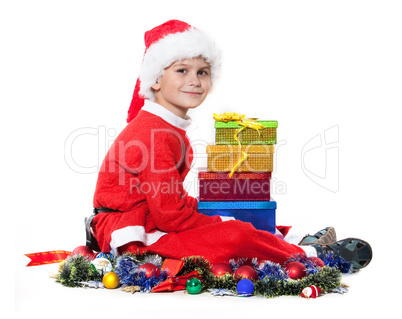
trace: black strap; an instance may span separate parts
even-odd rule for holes
[[[93,219],[97,214],[101,213],[105,213],[117,212],[119,211],[105,207],[101,207],[99,208],[94,208],[93,213],[94,214],[89,217],[85,218],[86,239],[86,246],[87,246],[93,250],[96,251],[100,252],[101,251],[98,243],[97,240],[93,234],[91,228],[91,224]]]
[[[97,240],[93,234],[91,229],[91,225],[92,221],[95,216],[96,215],[92,215],[89,217],[85,218],[85,222],[86,238],[86,246],[95,251],[99,252],[101,251],[98,243]]]
[[[120,212],[117,210],[105,207],[101,207],[99,208],[94,208],[93,212],[95,216],[96,215],[100,213],[105,213],[116,212]]]

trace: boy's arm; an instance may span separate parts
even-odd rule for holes
[[[157,167],[150,168],[149,166],[139,174],[140,183],[146,197],[152,218],[157,228],[165,232],[177,232],[223,221],[219,216],[215,216],[211,217],[198,213],[198,204],[196,199],[188,195],[183,186],[183,181],[181,176],[175,165],[175,160],[172,152],[166,149],[157,153],[158,158],[157,163]]]

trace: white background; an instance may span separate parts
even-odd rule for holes
[[[401,22],[402,10],[397,1],[85,1],[3,1],[0,6],[1,54],[2,217],[3,246],[14,248],[14,254],[4,256],[2,268],[10,294],[5,301],[18,317],[55,311],[58,317],[81,313],[108,313],[112,316],[130,312],[145,316],[214,317],[229,315],[243,317],[258,314],[263,318],[278,315],[292,317],[308,314],[333,317],[355,314],[388,314],[396,307],[397,284],[401,264],[399,233],[401,180],[400,119],[402,72]],[[57,249],[70,250],[85,243],[83,218],[90,215],[98,168],[108,146],[125,125],[125,119],[144,51],[143,32],[171,18],[181,19],[210,34],[223,50],[222,77],[204,104],[190,113],[202,139],[212,142],[214,133],[212,113],[239,112],[251,117],[279,121],[278,140],[272,194],[278,204],[276,224],[293,225],[296,230],[313,233],[326,226],[335,226],[339,238],[351,236],[363,238],[371,243],[374,253],[372,264],[362,271],[343,280],[351,285],[348,295],[328,295],[313,302],[291,296],[273,299],[214,297],[208,295],[190,296],[179,293],[171,295],[131,295],[118,291],[69,289],[54,283],[46,273],[57,271],[57,265],[24,268],[29,260],[23,254]],[[194,182],[197,174],[191,173],[188,178]]]

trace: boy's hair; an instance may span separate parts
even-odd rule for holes
[[[211,70],[211,81],[213,84],[218,76],[221,62],[220,52],[213,41],[204,33],[188,24],[178,20],[170,20],[146,32],[144,36],[145,42],[145,51],[140,74],[137,80],[128,114],[127,122],[130,122],[138,113],[144,104],[144,99],[148,99],[154,101],[155,97],[152,87],[160,77],[164,74],[164,70],[175,62],[180,60],[198,57],[202,57],[210,64]]]

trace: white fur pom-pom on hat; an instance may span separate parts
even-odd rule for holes
[[[198,57],[202,57],[210,64],[211,70],[211,81],[214,82],[218,76],[221,62],[220,52],[213,41],[204,33],[188,24],[182,21],[176,20],[170,20],[146,32],[144,36],[145,44],[145,52],[139,76],[136,83],[133,96],[128,114],[127,122],[130,122],[138,113],[144,104],[144,99],[148,99],[154,101],[154,93],[152,87],[163,74],[165,69],[177,61]]]

